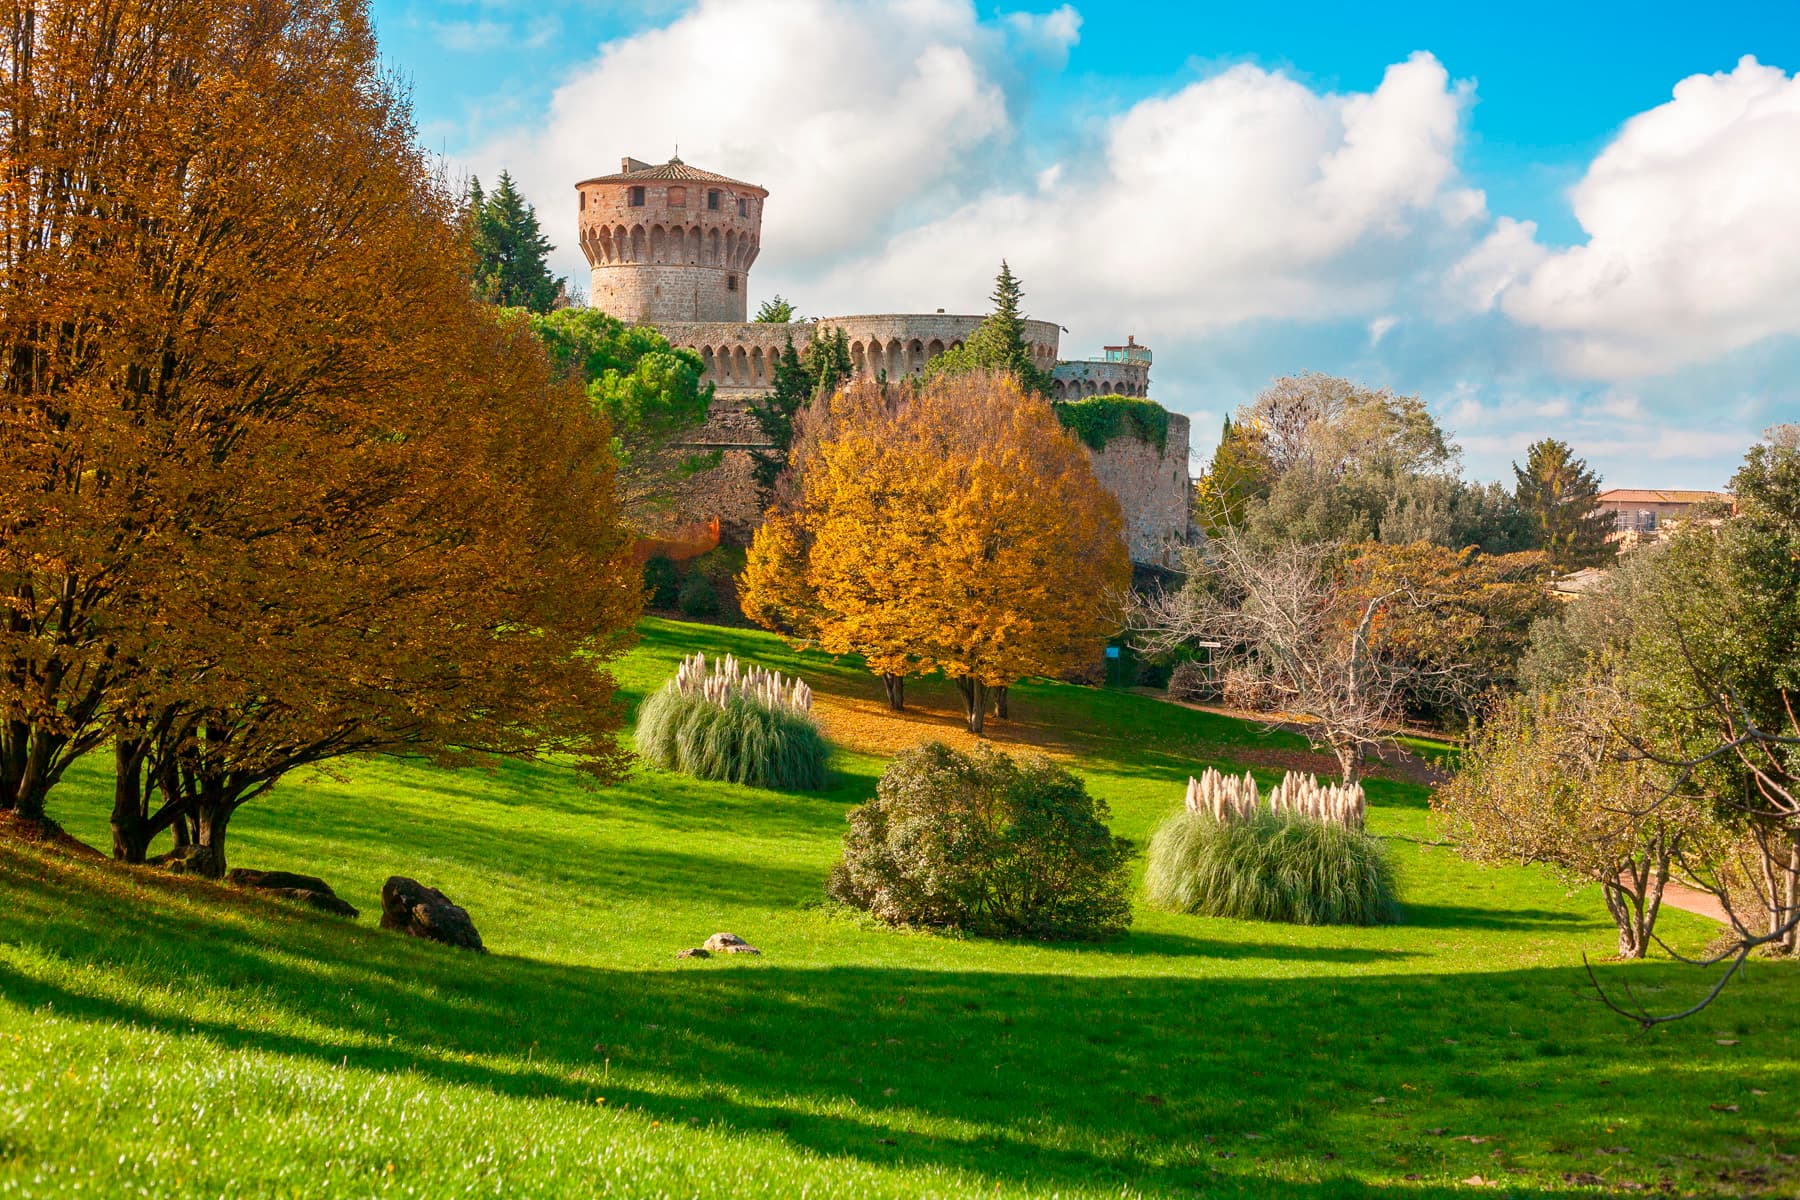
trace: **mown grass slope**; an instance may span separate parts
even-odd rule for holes
[[[922,711],[900,720],[881,711],[878,686],[849,665],[797,654],[762,634],[650,621],[620,677],[641,698],[690,650],[731,651],[807,677],[840,749],[831,791],[792,796],[646,772],[613,789],[587,790],[550,764],[461,773],[380,760],[288,783],[233,822],[233,863],[317,872],[365,912],[354,924],[198,883],[0,844],[0,1195],[130,1194],[297,1195],[1450,1195],[1479,1175],[1517,1196],[1662,1186],[1696,1194],[1794,1194],[1800,1142],[1800,979],[1790,964],[1760,963],[1702,1018],[1642,1035],[1597,1005],[1579,962],[1611,952],[1613,936],[1593,893],[1572,895],[1540,871],[1474,869],[1437,842],[1421,786],[1374,781],[1370,820],[1401,868],[1402,925],[1372,928],[1275,926],[1138,910],[1130,937],[1098,946],[1024,945],[886,931],[820,904],[847,808],[870,793],[885,753],[929,733],[957,737],[948,687],[911,686]],[[1144,840],[1200,765],[1254,766],[1267,783],[1307,753],[1298,739],[1137,696],[1044,684],[1017,689],[1000,741],[1040,746],[1079,768],[1123,835]],[[378,931],[375,893],[388,874],[414,874],[469,908],[493,955],[474,957]],[[56,795],[53,813],[76,835],[104,846],[107,778],[96,760]],[[1602,967],[1602,977],[1666,1007],[1698,993],[1689,968],[1655,962]],[[722,929],[745,935],[764,956],[676,964],[672,954]],[[1711,927],[1673,912],[1665,932],[1693,948]]]

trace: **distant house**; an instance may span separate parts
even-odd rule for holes
[[[1654,539],[1666,525],[1680,523],[1708,507],[1731,504],[1731,494],[1720,491],[1695,490],[1614,488],[1601,492],[1598,499],[1598,510],[1612,514],[1616,538],[1629,542]]]

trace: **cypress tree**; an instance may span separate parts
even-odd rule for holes
[[[770,445],[768,449],[752,450],[753,475],[760,488],[769,489],[786,466],[792,442],[795,415],[815,394],[815,379],[796,351],[791,334],[783,351],[777,357],[772,373],[772,388],[766,397],[748,403],[748,410]]]

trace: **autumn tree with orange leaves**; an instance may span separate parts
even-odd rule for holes
[[[903,677],[941,671],[957,682],[970,731],[980,735],[996,692],[1025,676],[1058,673],[1088,661],[1118,625],[1118,598],[1130,579],[1118,504],[1096,481],[1085,452],[1042,398],[1025,394],[1008,375],[979,373],[918,383],[856,383],[814,406],[807,435],[797,441],[792,479],[752,544],[739,595],[752,619],[835,653],[858,652],[888,683],[890,705],[901,707]]]
[[[416,146],[403,87],[383,74],[363,5],[312,0],[53,0],[8,6],[0,24],[0,172],[0,810],[34,822],[68,764],[110,741],[119,767],[113,812],[114,854],[136,861],[165,830],[205,874],[222,873],[230,816],[296,766],[376,749],[444,760],[566,751],[601,778],[621,765],[607,659],[623,648],[639,601],[614,493],[610,433],[520,320],[499,322],[469,289],[469,248],[454,220],[457,201]]]

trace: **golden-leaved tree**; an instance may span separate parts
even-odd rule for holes
[[[971,732],[981,733],[987,711],[1013,682],[1028,675],[1059,673],[1088,661],[1118,625],[1120,596],[1130,577],[1118,503],[1098,484],[1082,446],[1060,426],[1047,400],[1026,393],[1006,374],[975,373],[910,384],[856,383],[815,405],[793,459],[792,476],[751,547],[740,594],[751,618],[836,653],[858,652],[886,682],[891,706],[901,707],[903,677],[940,670],[957,682]]]
[[[383,74],[363,5],[352,0],[64,0],[9,7],[0,23],[0,84],[9,118],[0,128],[0,807],[35,820],[68,763],[110,739],[121,766],[113,814],[115,854],[137,859],[164,829],[196,844],[199,870],[222,872],[229,815],[294,766],[367,749],[456,757],[570,750],[602,777],[618,767],[611,680],[603,668],[635,616],[637,584],[618,517],[609,431],[520,322],[502,323],[471,294],[468,246],[455,221],[456,202],[416,145],[403,87]]]

